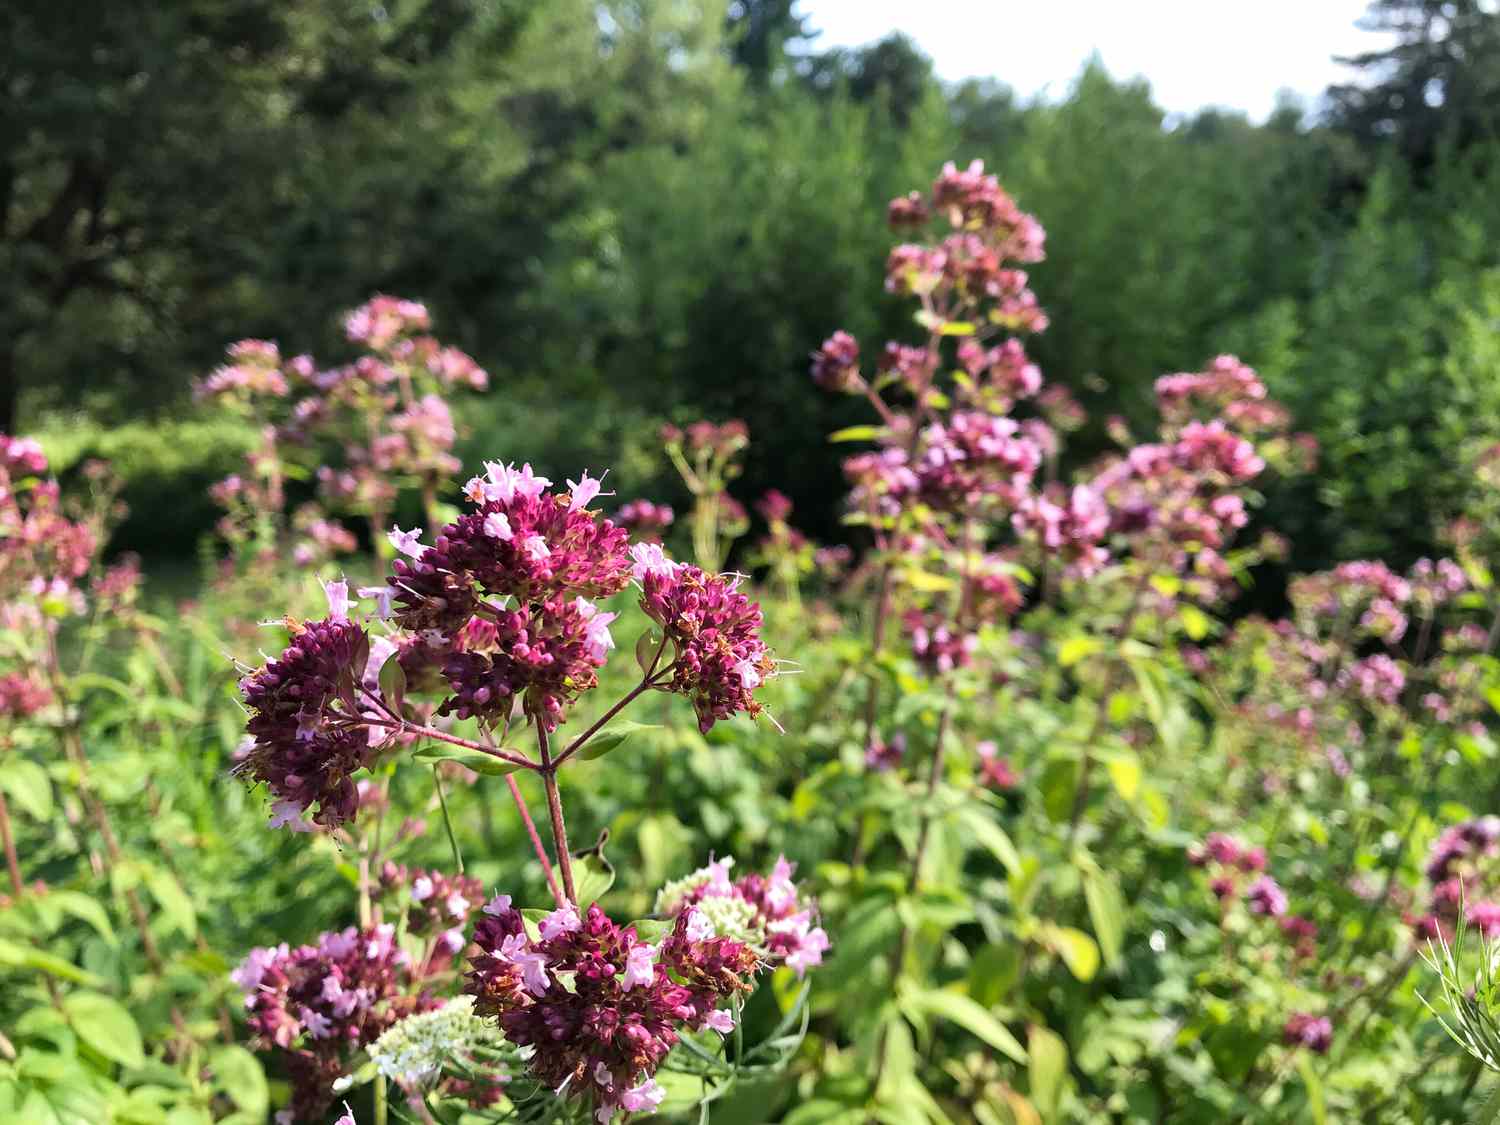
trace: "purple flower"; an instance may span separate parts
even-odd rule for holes
[[[639,560],[642,611],[662,628],[674,657],[663,689],[687,696],[692,702],[703,731],[710,729],[715,722],[741,712],[756,716],[763,710],[751,692],[776,672],[774,661],[760,637],[762,618],[759,605],[737,590],[738,579],[709,575],[694,565],[668,563],[658,548],[643,565]]]
[[[417,528],[405,532],[397,526],[393,526],[387,536],[390,543],[398,552],[412,558],[420,558],[426,549],[420,541],[423,529]]]
[[[858,370],[859,348],[857,341],[847,332],[837,331],[825,341],[821,347],[812,354],[811,376],[816,385],[825,390],[843,393],[858,393],[862,383]]]
[[[388,925],[362,931],[352,928],[322,934],[317,944],[290,949],[287,945],[253,949],[230,976],[244,993],[248,1022],[256,1049],[282,1052],[292,1086],[291,1120],[320,1119],[332,1101],[333,1080],[348,1072],[356,1054],[401,1017],[440,1006],[431,996],[412,997],[412,966],[394,943],[394,927]]]
[[[1247,903],[1251,912],[1271,917],[1278,917],[1284,914],[1287,908],[1287,895],[1271,876],[1262,875],[1251,883],[1247,891]]]
[[[709,924],[705,911],[696,907],[710,899],[739,899],[753,908],[753,914],[741,936],[802,976],[807,969],[820,963],[830,944],[825,930],[813,925],[815,907],[803,898],[793,879],[794,867],[783,856],[779,857],[769,876],[749,874],[732,883],[727,875],[734,862],[730,856],[700,869],[680,882],[669,885],[659,893],[656,906],[659,913],[685,920],[690,930]]]
[[[532,942],[519,912],[509,908],[480,918],[466,989],[476,997],[475,1012],[495,1018],[511,1043],[535,1049],[527,1065],[537,1081],[572,1098],[594,1098],[598,1120],[606,1123],[618,1109],[630,1112],[653,1108],[662,1099],[653,1077],[664,1056],[677,1043],[679,1026],[700,1030],[723,1022],[715,1013],[721,1001],[748,988],[759,961],[752,949],[724,938],[690,938],[685,916],[656,947],[641,942],[632,928],[618,928],[595,903],[578,928],[550,927],[553,936]]]
[[[1283,1031],[1283,1042],[1289,1046],[1301,1046],[1320,1054],[1326,1054],[1332,1043],[1332,1024],[1328,1018],[1314,1016],[1308,1013],[1294,1013],[1286,1022]]]
[[[882,739],[877,735],[873,736],[865,752],[865,767],[872,772],[886,772],[898,766],[904,757],[906,750],[906,740],[904,734],[898,733],[888,741]]]
[[[305,812],[317,805],[314,822],[331,828],[352,817],[357,807],[357,794],[351,775],[369,762],[370,746],[366,732],[348,724],[358,712],[354,686],[361,681],[370,644],[363,628],[352,621],[330,618],[300,626],[282,656],[240,682],[243,698],[251,713],[246,729],[256,742],[234,772],[265,783],[278,802],[277,822],[289,824],[290,804]]]

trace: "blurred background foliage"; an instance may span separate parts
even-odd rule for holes
[[[1145,417],[1153,378],[1232,350],[1252,364],[1323,448],[1316,480],[1273,496],[1266,517],[1296,544],[1296,570],[1368,553],[1398,565],[1427,552],[1465,487],[1463,451],[1500,437],[1500,22],[1484,0],[1378,0],[1369,22],[1398,31],[1396,48],[1356,59],[1358,79],[1310,108],[1286,102],[1264,125],[1219,110],[1168,120],[1143,82],[1122,82],[1090,64],[1060,101],[1025,103],[1005,87],[1001,49],[994,81],[943,84],[911,42],[898,35],[863,49],[826,50],[786,0],[477,0],[113,1],[0,5],[0,429],[42,433],[58,464],[106,454],[127,477],[133,512],[121,545],[186,554],[213,519],[210,507],[152,502],[164,494],[201,496],[252,436],[187,411],[192,380],[216,364],[225,342],[252,334],[338,361],[337,314],[378,290],[426,300],[443,334],[490,369],[496,389],[465,412],[471,451],[562,467],[614,465],[619,492],[675,500],[655,433],[662,419],[744,417],[753,436],[745,497],[773,482],[791,495],[808,532],[832,537],[843,487],[826,435],[850,406],[809,390],[806,355],[839,323],[876,352],[884,338],[908,333],[896,304],[870,309],[891,238],[867,217],[946,159],[982,158],[1053,233],[1034,278],[1054,325],[1033,347],[1049,379],[1071,388],[1093,417],[1076,450],[1101,449],[1108,416]]]

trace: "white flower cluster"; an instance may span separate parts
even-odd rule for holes
[[[474,998],[465,994],[448,1001],[442,1008],[410,1016],[387,1029],[369,1048],[369,1055],[379,1071],[388,1078],[407,1085],[424,1083],[434,1077],[449,1059],[465,1057],[476,1047],[500,1047],[505,1041],[497,1029],[473,1013]]]

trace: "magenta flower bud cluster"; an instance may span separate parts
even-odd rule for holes
[[[653,1077],[668,1051],[678,1042],[680,1028],[726,1032],[733,1027],[732,1013],[720,1006],[749,988],[760,963],[755,952],[741,943],[713,935],[696,912],[687,912],[654,944],[641,939],[634,927],[618,927],[595,903],[582,915],[568,904],[543,917],[533,931],[505,894],[486,903],[475,933],[476,946],[466,984],[478,1014],[495,1018],[511,1043],[534,1049],[528,1065],[535,1080],[571,1099],[593,1103],[596,1120],[605,1125],[619,1112],[647,1111],[660,1103],[664,1093]]]
[[[672,658],[671,677],[665,688],[689,697],[703,732],[715,723],[742,711],[755,717],[762,709],[752,693],[776,671],[774,660],[760,636],[762,617],[759,605],[738,590],[739,577],[707,574],[694,565],[669,561],[659,548],[636,547],[634,574],[641,587],[640,607],[661,629]]]
[[[489,377],[471,357],[426,335],[432,320],[421,303],[379,295],[345,316],[345,338],[370,352],[345,365],[323,370],[309,354],[285,358],[274,341],[244,340],[230,346],[226,363],[198,383],[198,397],[223,401],[261,424],[261,442],[247,457],[246,472],[231,475],[211,489],[211,496],[227,511],[219,531],[236,551],[256,540],[268,515],[283,517],[289,471],[316,469],[319,501],[298,511],[292,553],[299,565],[310,567],[355,547],[353,537],[328,515],[329,510],[363,516],[379,527],[405,485],[419,481],[428,486],[459,469],[452,451],[458,433],[444,393],[461,388],[485,390]],[[334,443],[343,448],[343,464],[319,464],[322,451]]]
[[[614,516],[615,522],[638,538],[659,541],[663,532],[675,522],[675,515],[671,506],[638,498],[622,505]]]
[[[762,711],[753,694],[777,669],[760,635],[761,609],[737,588],[739,580],[669,560],[658,544],[642,543],[629,550],[627,533],[589,509],[602,484],[585,473],[562,492],[531,470],[493,463],[465,489],[474,509],[440,530],[432,546],[423,545],[419,531],[393,528],[389,539],[399,555],[385,584],[356,591],[376,603],[378,615],[400,631],[371,639],[365,624],[348,616],[355,604],[345,582],[327,584],[330,615],[320,622],[291,623],[292,641],[281,657],[241,681],[253,743],[235,770],[267,785],[275,801],[273,824],[307,829],[306,815],[316,807],[312,822],[330,829],[352,818],[358,806],[352,775],[382,750],[418,737],[407,724],[424,722],[434,714],[503,726],[517,705],[544,731],[555,730],[578,695],[592,688],[614,642],[609,628],[616,616],[591,600],[618,592],[633,580],[641,587],[641,606],[664,636],[648,687],[688,695],[705,732],[716,720]],[[386,699],[381,672],[393,660],[401,667],[402,695]],[[435,706],[413,698],[420,692],[446,692]]]
[[[349,619],[331,617],[321,621],[293,625],[293,640],[280,657],[240,681],[241,694],[250,713],[246,730],[256,741],[234,772],[267,785],[273,799],[273,827],[285,824],[301,827],[300,816],[317,806],[313,821],[330,829],[353,817],[359,804],[353,774],[371,760],[370,736],[352,720],[360,712],[354,689],[363,674],[370,644],[363,628]]]
[[[1288,1046],[1305,1048],[1319,1054],[1326,1054],[1331,1046],[1333,1030],[1331,1021],[1327,1018],[1299,1012],[1290,1016],[1284,1025],[1282,1042]]]
[[[1442,831],[1430,850],[1424,870],[1431,887],[1426,908],[1420,913],[1407,913],[1406,920],[1419,940],[1452,940],[1460,914],[1464,915],[1466,922],[1488,937],[1500,937],[1500,903],[1494,896],[1500,893],[1500,886],[1495,879],[1495,862],[1500,856],[1500,817],[1486,816],[1451,825]]]
[[[440,1006],[440,1002],[426,995],[412,996],[413,976],[409,957],[396,945],[394,926],[388,924],[360,930],[354,927],[322,935],[316,944],[291,949],[286,945],[253,949],[230,976],[243,992],[248,1023],[258,1049],[280,1051],[293,1088],[288,1120],[314,1120],[333,1103],[333,1082],[348,1072],[358,1053],[401,1017]]]

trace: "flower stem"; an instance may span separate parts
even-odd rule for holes
[[[106,808],[91,786],[87,758],[75,718],[66,715],[68,693],[57,652],[55,632],[48,637],[48,671],[56,697],[65,704],[65,716],[57,731],[66,756],[78,772],[78,789],[80,798],[93,819],[104,845],[107,859],[106,869],[113,870],[122,862],[122,853]],[[163,964],[155,939],[150,930],[150,919],[136,890],[132,887],[123,891],[126,902],[141,939],[143,951],[152,970],[160,972]]]
[[[551,758],[546,729],[538,719],[536,727],[539,753],[542,763],[540,772],[546,790],[557,861],[565,894],[568,901],[577,904],[577,896],[572,873],[570,855],[563,811],[556,779],[557,763]]]
[[[878,583],[876,608],[871,637],[872,661],[878,662],[884,645],[885,628],[891,605],[891,574],[892,564],[888,560],[882,563]],[[879,697],[879,670],[872,669],[865,701],[864,728],[864,747],[868,748],[873,738]]]
[[[513,775],[506,775],[506,780],[521,818],[530,838],[557,906],[565,905],[566,900],[544,846],[515,779]]]
[[[655,683],[657,679],[666,674],[667,669],[660,673],[649,674],[641,682],[610,708],[603,715],[569,743],[567,747],[552,761],[552,769],[558,767],[580,750],[585,743],[630,703]],[[544,760],[543,772],[548,768]]]
[[[464,865],[459,845],[453,827],[439,770],[439,763],[433,762],[432,769],[435,787],[443,816],[444,823],[457,871],[461,875],[464,871]]]
[[[0,793],[0,839],[3,843],[12,888],[18,899],[24,892],[24,883],[21,875],[18,858],[13,839],[8,807],[2,791]]]
[[[364,724],[413,734],[480,752],[521,768],[538,770],[537,763],[525,757],[479,741],[464,738],[427,726],[410,722],[382,719],[364,715],[358,720]]]

